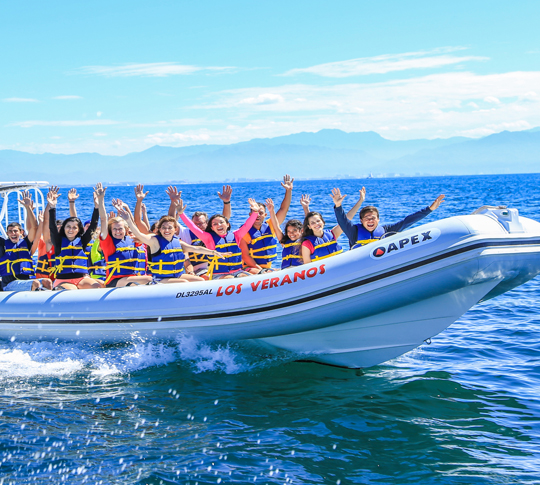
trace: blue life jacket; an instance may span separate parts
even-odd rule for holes
[[[175,235],[171,241],[169,241],[159,234],[156,237],[160,245],[160,251],[151,256],[151,261],[148,262],[149,270],[156,280],[167,278],[179,278],[184,272],[184,266],[185,256],[182,250],[179,238]]]
[[[69,275],[75,273],[81,273],[88,274],[88,258],[82,246],[81,239],[79,236],[72,241],[63,236],[61,244],[61,250],[60,254],[56,256],[55,261],[56,271],[56,275]]]
[[[282,259],[281,270],[292,266],[299,266],[303,264],[303,259],[301,255],[301,251],[300,240],[295,241],[287,243],[282,243],[283,250],[282,253]]]
[[[368,231],[362,224],[355,224],[358,233],[357,240],[351,249],[355,249],[364,245],[378,240],[385,234],[385,230],[383,226],[378,225],[373,232]]]
[[[306,239],[310,241],[313,245],[314,251],[311,256],[311,260],[312,262],[327,258],[342,253],[343,251],[342,249],[335,239],[333,233],[329,230],[324,230],[323,237],[317,237],[313,235],[309,235]]]
[[[202,254],[198,253],[189,253],[189,259],[193,266],[196,266],[204,263],[209,264],[212,259],[211,255]],[[191,238],[192,240],[191,245],[199,247],[206,247],[200,238],[190,231]]]
[[[45,275],[51,278],[54,277],[55,266],[55,262],[54,247],[52,250],[41,255],[38,255],[36,270],[36,274]]]
[[[216,250],[219,252],[233,252],[232,256],[225,259],[217,259],[213,274],[227,274],[242,269],[242,263],[241,250],[235,239],[234,233],[230,231],[223,237],[213,232],[210,233],[214,241]]]
[[[270,266],[272,261],[277,258],[277,240],[275,237],[269,224],[263,223],[260,229],[256,229],[255,227],[251,227],[248,232],[251,237],[251,242],[247,245],[251,256],[256,264]]]
[[[20,239],[17,243],[13,243],[9,238],[4,241],[5,252],[0,261],[0,276],[4,276],[11,275],[16,278],[21,275],[25,275],[30,277],[34,275],[33,261],[25,239]]]
[[[106,280],[107,284],[113,277],[121,276],[124,277],[136,275],[136,265],[138,261],[138,252],[135,243],[131,237],[127,236],[122,239],[118,239],[111,236],[111,238],[116,248],[114,253],[106,257],[106,268],[107,276]]]

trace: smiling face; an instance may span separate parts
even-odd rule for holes
[[[18,225],[14,225],[7,228],[7,233],[8,237],[12,243],[17,243],[20,239],[22,235],[22,233],[21,229]]]
[[[79,233],[79,225],[74,221],[70,221],[66,223],[64,227],[64,231],[66,236],[70,241],[76,238],[78,233]]]
[[[373,232],[377,227],[379,223],[379,218],[377,213],[373,211],[369,211],[371,212],[366,212],[361,219],[361,222],[365,229],[366,229],[371,232]]]
[[[126,229],[124,223],[115,222],[113,224],[112,222],[110,229],[112,237],[116,238],[117,239],[123,239],[126,235]]]
[[[172,240],[176,232],[176,226],[171,222],[163,222],[159,228],[159,232],[161,235],[163,237],[169,241]]]
[[[324,222],[320,216],[316,214],[317,215],[310,216],[308,220],[308,227],[312,230],[315,235],[319,236],[323,234],[324,226]]]
[[[229,226],[225,218],[221,217],[216,217],[212,219],[211,225],[211,229],[216,233],[221,236],[223,236],[227,234]]]
[[[302,231],[301,229],[297,227],[292,225],[288,225],[286,229],[286,233],[288,238],[292,241],[295,241],[299,239],[302,235]]]

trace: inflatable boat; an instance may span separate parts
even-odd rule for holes
[[[296,353],[298,358],[351,368],[368,367],[387,361],[417,347],[449,326],[476,303],[492,298],[528,281],[540,273],[540,223],[519,216],[516,209],[485,207],[468,216],[458,216],[419,226],[351,251],[299,267],[253,277],[193,283],[72,291],[0,293],[0,338],[30,341],[49,339],[89,340],[103,342],[123,342],[136,338],[176,339],[181,334],[206,341],[253,341],[269,350],[283,349]]]

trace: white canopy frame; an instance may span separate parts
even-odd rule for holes
[[[40,211],[44,211],[46,204],[46,199],[40,188],[48,186],[48,182],[42,181],[35,182],[0,182],[0,196],[4,199],[0,211],[0,234],[3,238],[7,238],[6,227],[11,222],[18,222],[25,228],[26,214],[26,209],[20,204],[16,201],[22,198],[22,191],[26,190],[33,191],[34,210],[37,216]],[[9,203],[11,194],[15,194],[15,203],[17,203],[17,209],[18,221],[9,221]]]

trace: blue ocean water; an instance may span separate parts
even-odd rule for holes
[[[540,483],[540,278],[475,307],[430,343],[395,360],[359,372],[315,364],[295,362],[295,356],[284,353],[270,359],[249,346],[236,343],[213,345],[184,337],[173,343],[135,341],[113,346],[50,342],[0,342],[0,484],[46,483],[93,484],[214,484],[218,483],[319,484],[399,484]],[[540,221],[540,175],[516,175],[296,182],[290,216],[301,218],[300,193],[312,195],[312,209],[322,211],[328,225],[334,225],[330,188],[337,186],[348,195],[345,206],[353,205],[363,184],[367,188],[367,201],[380,209],[383,222],[392,222],[431,203],[441,193],[447,195],[442,207],[425,221],[457,214],[466,214],[485,204],[516,206],[521,214]],[[261,200],[271,196],[278,205],[284,193],[278,182],[233,184],[233,226],[239,226],[248,215],[248,196]],[[189,211],[221,212],[217,184],[181,186]],[[147,201],[151,221],[167,211],[166,186],[151,186]],[[81,186],[78,208],[81,219],[89,218],[92,208],[91,189]],[[133,187],[109,187],[108,198],[120,197],[133,206]],[[59,216],[67,216],[67,187],[59,205]]]

